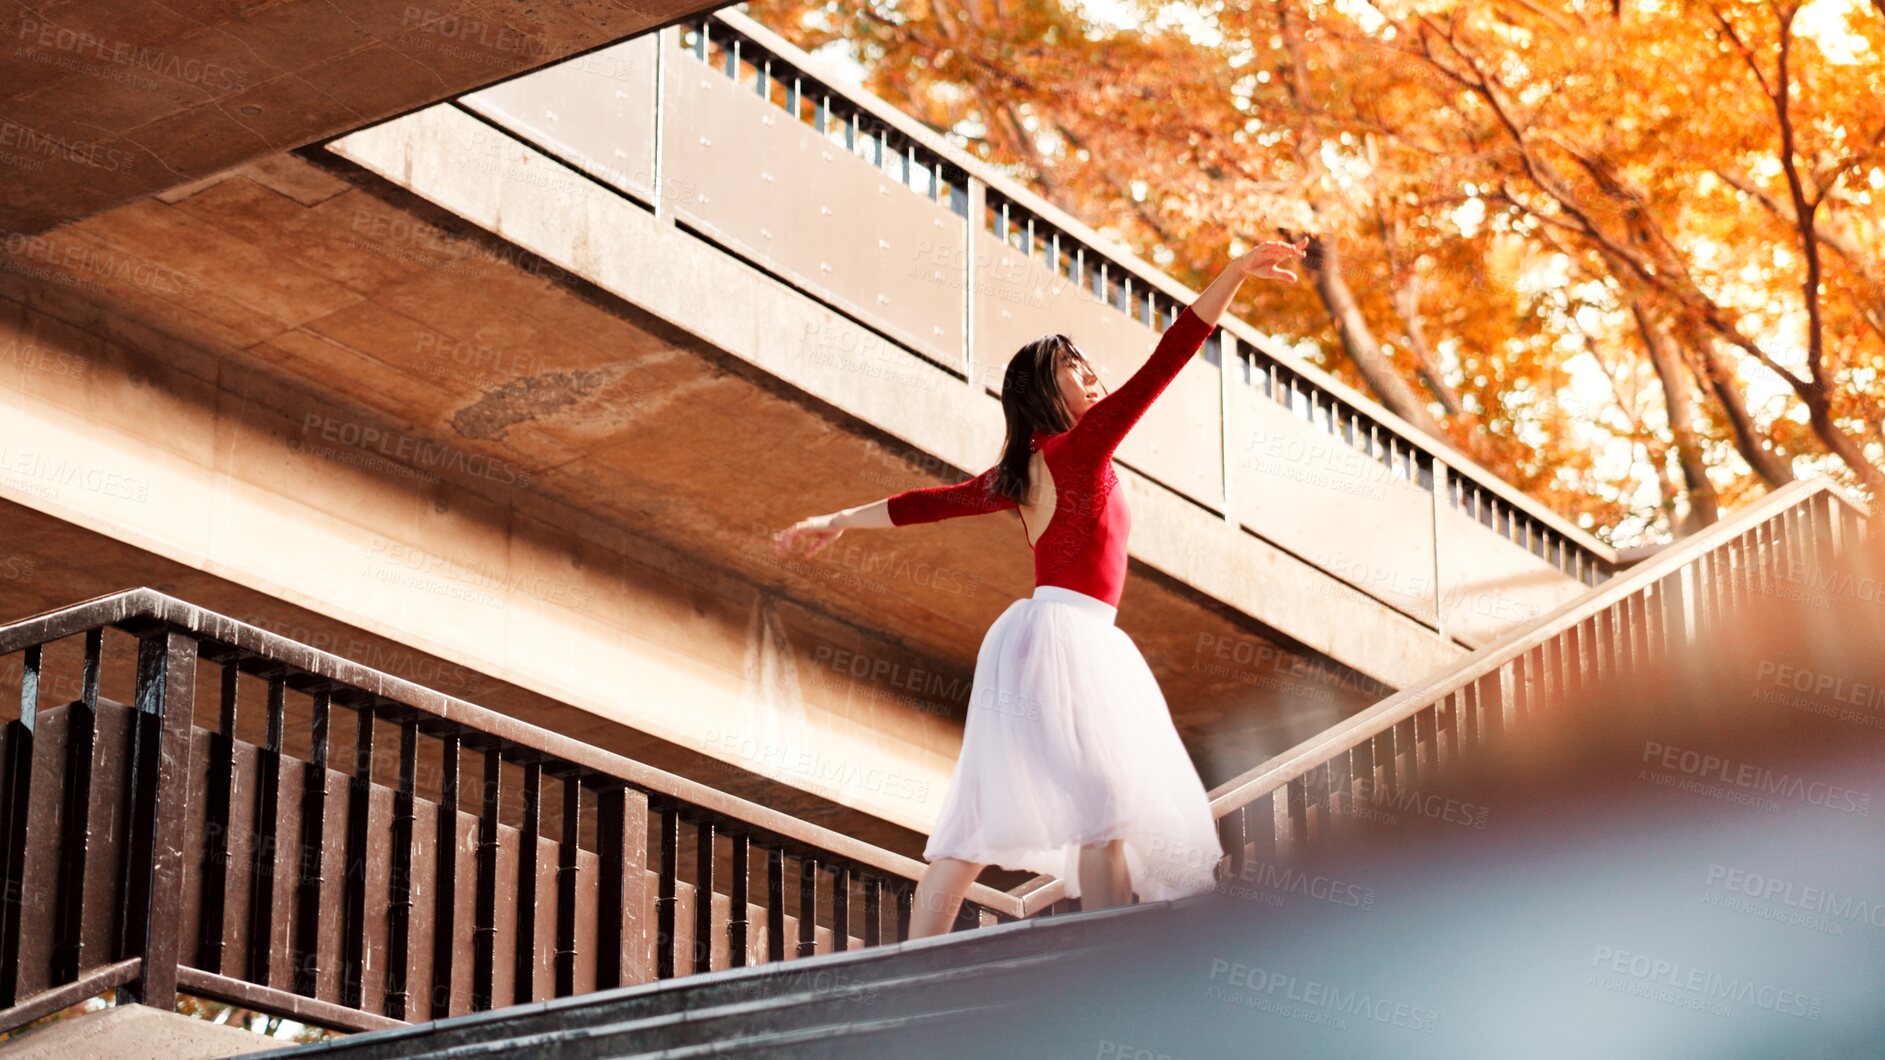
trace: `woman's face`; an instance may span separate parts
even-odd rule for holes
[[[1057,373],[1061,396],[1077,422],[1089,408],[1104,396],[1097,376],[1084,359],[1063,352],[1060,357]]]

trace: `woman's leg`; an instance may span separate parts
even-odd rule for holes
[[[943,856],[929,863],[920,878],[913,898],[908,938],[915,939],[944,933],[949,930],[958,912],[964,895],[985,865]]]
[[[1123,850],[1123,840],[1115,839],[1106,843],[1082,846],[1079,857],[1079,864],[1082,912],[1130,904],[1131,897],[1129,873]]]

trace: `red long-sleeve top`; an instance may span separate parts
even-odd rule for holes
[[[1085,593],[1116,607],[1123,589],[1131,515],[1112,465],[1113,454],[1131,428],[1199,350],[1214,328],[1187,307],[1163,334],[1150,358],[1130,379],[1090,407],[1071,429],[1056,433],[1035,430],[1030,449],[1042,451],[1055,486],[1056,506],[1044,532],[1034,545],[1036,586],[1055,585]],[[888,497],[887,508],[892,524],[899,526],[1017,509],[1017,502],[992,490],[999,464],[966,481],[950,485],[913,489]]]

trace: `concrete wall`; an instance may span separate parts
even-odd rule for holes
[[[936,812],[959,744],[969,674],[945,661],[923,660],[885,636],[839,623],[502,481],[502,470],[474,459],[412,461],[419,438],[292,387],[264,370],[218,358],[100,309],[82,327],[26,303],[58,301],[59,315],[78,316],[85,303],[7,278],[0,299],[0,497],[644,731],[910,828],[926,831]]]

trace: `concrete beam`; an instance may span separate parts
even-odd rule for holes
[[[75,0],[58,3],[9,3],[0,46],[0,172],[9,192],[0,201],[0,232],[31,233],[477,88],[718,6],[698,0],[602,0],[521,5],[498,0],[272,0],[244,3],[209,0],[161,3]]]

